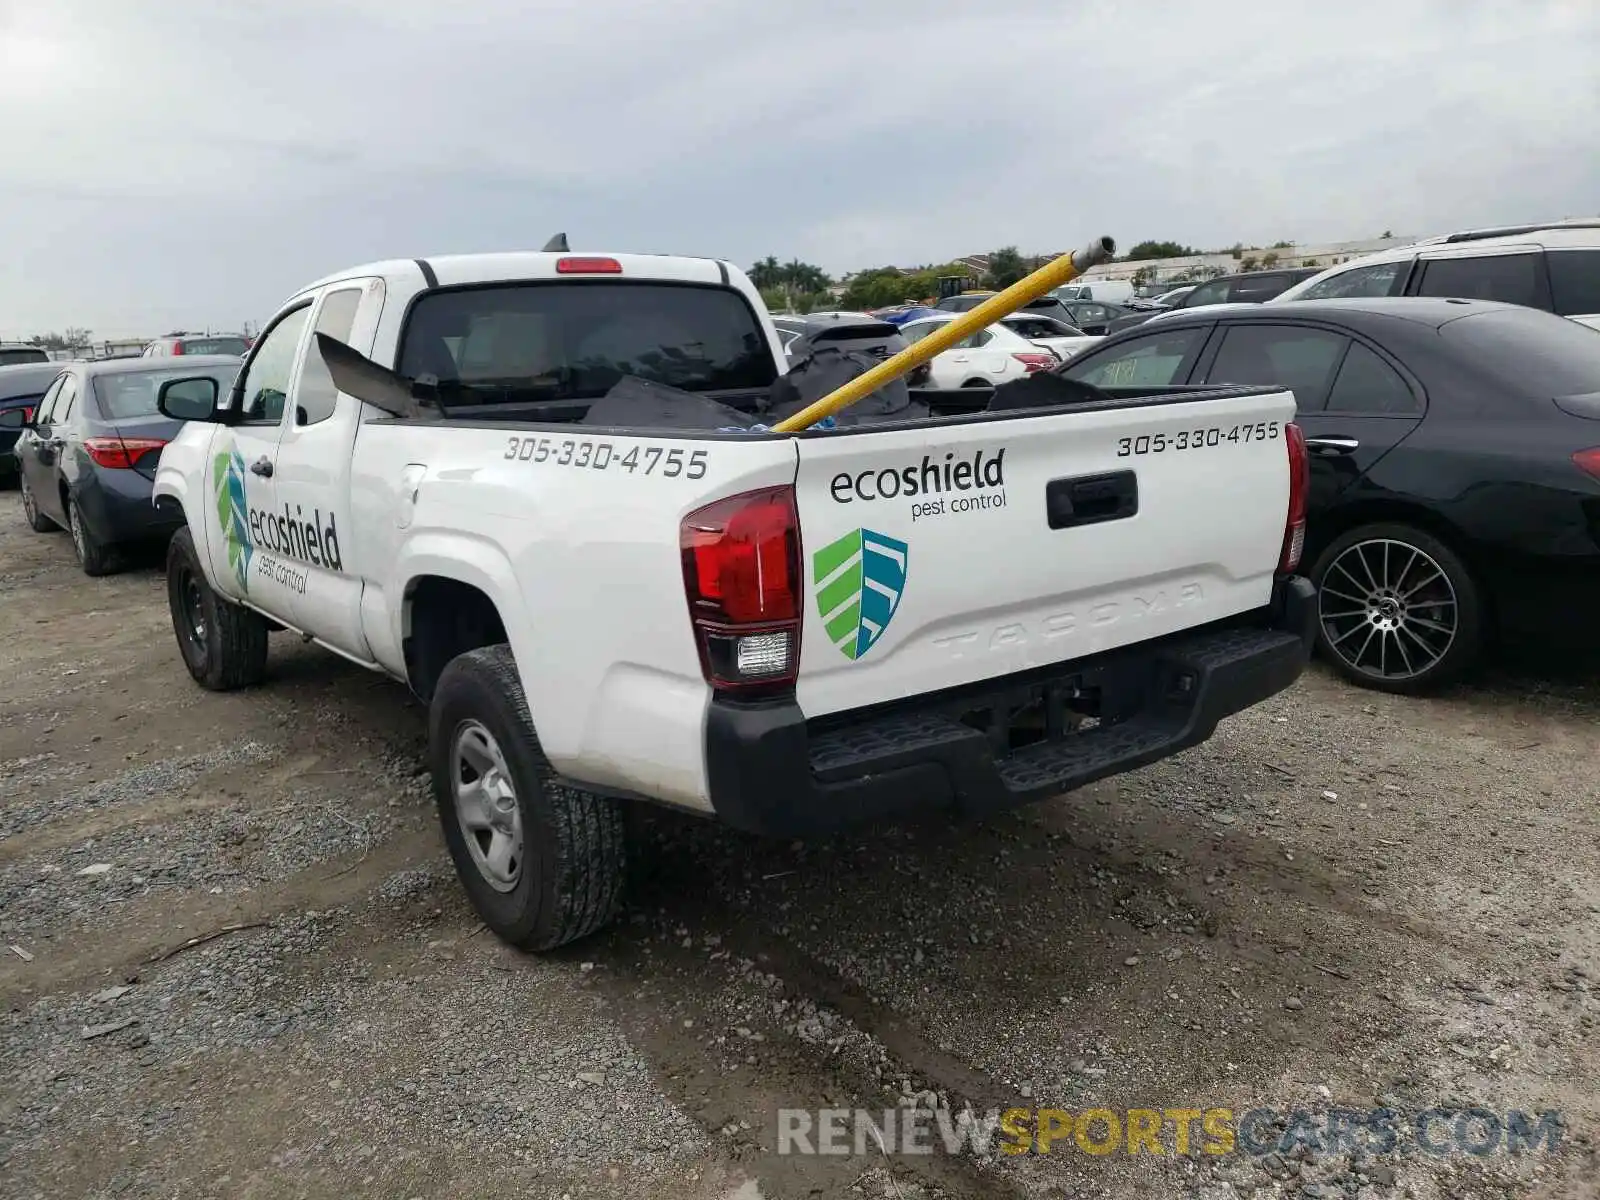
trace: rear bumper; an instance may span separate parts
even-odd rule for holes
[[[1085,659],[890,706],[809,722],[794,702],[742,703],[718,698],[709,707],[706,736],[710,798],[718,818],[739,829],[778,836],[818,834],[877,818],[941,809],[969,815],[1003,811],[1159,760],[1208,739],[1219,721],[1288,688],[1300,676],[1309,659],[1315,636],[1315,590],[1307,579],[1295,577],[1279,583],[1271,606],[1247,622],[1195,630]],[[1013,714],[1026,705],[1038,739],[1017,749],[1003,719],[996,733],[971,723],[973,712]],[[1073,703],[1093,707],[1100,724],[1080,732],[1064,732],[1062,712]]]
[[[153,481],[133,470],[107,470],[92,471],[78,483],[73,492],[83,518],[92,534],[103,543],[112,544],[153,540],[172,533],[183,524],[183,512],[170,507],[158,509],[153,502]]]

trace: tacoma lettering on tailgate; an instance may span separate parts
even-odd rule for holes
[[[930,639],[954,658],[1014,648],[1030,643],[1043,643],[1066,637],[1083,628],[1100,628],[1126,621],[1135,621],[1201,602],[1204,595],[1200,583],[1191,582],[1145,596],[1136,594],[1125,600],[1108,600],[1079,609],[1070,609],[1021,622],[1010,622],[985,629],[977,629]]]

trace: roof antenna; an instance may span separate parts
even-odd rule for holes
[[[552,253],[568,252],[570,248],[565,232],[554,235],[543,247],[543,252]]]

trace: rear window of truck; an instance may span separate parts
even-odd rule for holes
[[[767,389],[777,377],[778,366],[755,313],[740,293],[711,286],[594,281],[580,282],[533,282],[430,292],[416,301],[403,330],[397,369],[412,380],[433,380],[448,402],[474,405],[600,398],[627,375],[695,393]]]

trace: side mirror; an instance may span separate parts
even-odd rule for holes
[[[23,409],[17,408],[0,412],[0,430],[21,430],[27,427],[26,415]]]
[[[210,421],[215,418],[219,389],[217,381],[213,378],[204,376],[167,381],[160,386],[157,399],[158,410],[167,417],[181,421]]]

